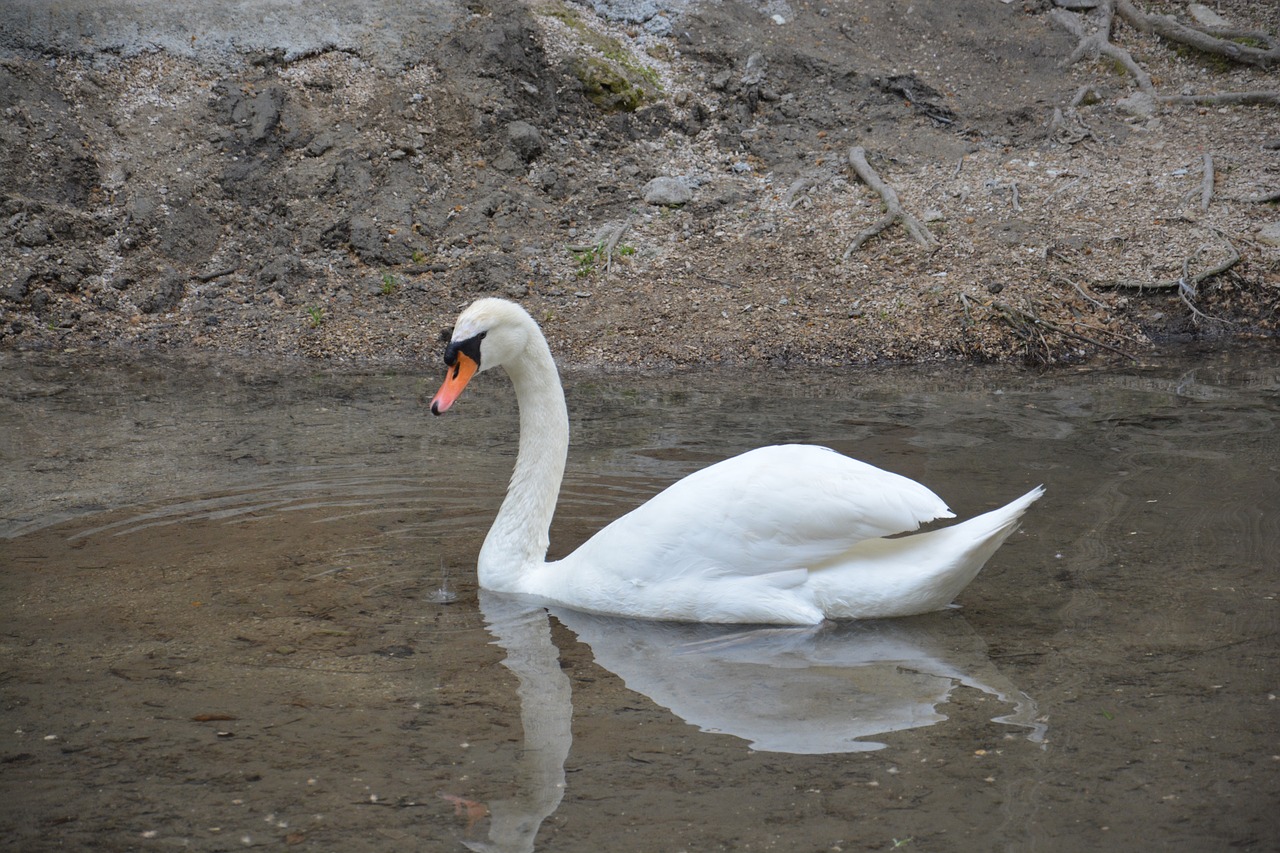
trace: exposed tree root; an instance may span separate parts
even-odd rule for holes
[[[1147,14],[1136,7],[1131,0],[1113,0],[1116,12],[1129,24],[1140,31],[1153,33],[1165,40],[1183,44],[1205,53],[1224,57],[1236,62],[1264,67],[1280,64],[1280,44],[1267,32],[1237,30],[1230,28],[1220,29],[1187,25],[1168,15]],[[1261,48],[1241,43],[1241,40],[1257,42],[1266,46]]]
[[[1233,93],[1190,95],[1158,96],[1159,103],[1178,105],[1225,106],[1236,105],[1259,105],[1280,106],[1280,92],[1262,91],[1248,91]]]
[[[869,187],[880,195],[886,208],[886,214],[875,224],[857,235],[841,257],[846,261],[850,255],[873,237],[881,233],[895,222],[900,221],[908,234],[922,246],[931,251],[939,247],[937,242],[925,225],[905,210],[893,188],[884,183],[867,161],[865,149],[853,146],[847,154],[850,164],[860,179]]]
[[[1123,280],[1094,284],[1095,289],[1112,290],[1127,290],[1145,293],[1190,289],[1194,294],[1199,285],[1206,280],[1223,273],[1232,268],[1241,259],[1238,250],[1228,241],[1229,254],[1227,258],[1215,265],[1192,276],[1188,276],[1190,257],[1184,261],[1183,275],[1179,279],[1151,282]]]
[[[1099,0],[1098,4],[1088,16],[1055,7],[1049,14],[1051,19],[1077,38],[1077,45],[1063,64],[1069,66],[1085,58],[1107,57],[1122,66],[1133,78],[1139,89],[1158,103],[1174,105],[1240,105],[1255,104],[1280,106],[1280,91],[1258,91],[1195,95],[1159,95],[1150,75],[1134,58],[1129,51],[1111,41],[1112,29],[1117,16],[1141,32],[1153,33],[1163,39],[1233,61],[1265,67],[1280,64],[1280,43],[1268,33],[1220,28],[1201,27],[1181,23],[1171,16],[1148,14],[1137,8],[1131,0]],[[1060,110],[1054,113],[1054,134],[1070,145],[1088,135],[1070,127],[1068,118],[1081,125],[1074,117],[1074,108],[1084,96],[1079,92],[1064,116]],[[1262,47],[1243,44],[1240,40],[1258,42]]]
[[[1207,211],[1211,202],[1214,179],[1214,167],[1212,155],[1206,151],[1203,158],[1203,172],[1201,190],[1201,209]]]
[[[1226,272],[1240,260],[1240,254],[1228,240],[1227,245],[1230,253],[1227,258],[1215,265],[1194,275],[1190,274],[1191,257],[1183,260],[1182,274],[1178,279],[1156,282],[1120,281],[1096,285],[1099,289],[1118,289],[1135,290],[1141,293],[1167,292],[1175,289],[1180,300],[1190,311],[1194,322],[1198,323],[1202,320],[1232,325],[1231,321],[1205,314],[1197,305],[1196,301],[1199,297],[1199,285],[1208,279]],[[1201,247],[1197,254],[1205,248]]]

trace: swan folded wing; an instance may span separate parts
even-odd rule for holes
[[[819,567],[863,540],[914,530],[923,522],[951,515],[942,500],[919,483],[817,446],[783,445],[757,449],[706,468],[676,483],[639,508],[613,522],[585,543],[574,556],[618,577],[632,577],[642,582],[692,575],[758,575]]]

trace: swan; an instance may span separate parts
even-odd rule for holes
[[[474,376],[501,365],[511,380],[519,407],[519,450],[507,493],[480,550],[477,567],[482,589],[532,596],[545,603],[600,614],[667,621],[812,625],[824,620],[907,616],[947,608],[1016,527],[1020,516],[1044,492],[1042,485],[1003,507],[955,525],[908,536],[888,538],[936,519],[954,517],[943,501],[925,486],[823,447],[791,444],[757,448],[693,473],[605,527],[562,560],[546,562],[550,529],[567,456],[570,431],[565,396],[551,351],[537,323],[521,306],[505,300],[483,297],[460,313],[445,350],[446,378],[429,406],[435,416],[447,412]]]

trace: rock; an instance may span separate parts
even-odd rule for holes
[[[1273,222],[1262,225],[1259,230],[1257,239],[1260,242],[1268,245],[1280,247],[1280,222]]]
[[[20,229],[14,239],[19,246],[34,247],[45,245],[52,241],[53,236],[48,227],[43,221],[37,219],[29,222]]]
[[[0,286],[0,300],[8,300],[14,302],[20,302],[27,296],[30,282],[36,278],[34,271],[27,269],[22,269],[8,282]]]
[[[1153,97],[1147,93],[1139,91],[1117,101],[1116,106],[1122,111],[1132,116],[1140,118],[1151,118],[1156,113],[1156,104]]]
[[[334,147],[335,143],[334,135],[328,131],[324,131],[313,137],[305,149],[306,155],[312,157],[319,157]]]
[[[358,214],[351,217],[348,223],[348,242],[353,251],[366,263],[375,265],[400,263],[408,256],[401,256],[386,240],[386,230],[378,225],[370,216]]]
[[[534,126],[523,121],[514,121],[507,125],[507,135],[511,148],[527,163],[537,158],[543,152],[544,144],[540,131]]]
[[[159,281],[145,291],[135,303],[141,312],[148,315],[167,312],[176,307],[185,294],[184,280],[181,275],[173,270],[161,274]]]
[[[1188,13],[1200,26],[1212,28],[1227,28],[1231,26],[1229,21],[1210,8],[1202,4],[1193,3],[1188,6]]]
[[[653,179],[646,184],[643,193],[644,202],[661,206],[680,206],[692,200],[693,194],[691,189],[683,179],[669,176],[662,176]]]

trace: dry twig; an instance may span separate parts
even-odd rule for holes
[[[1044,335],[1045,331],[1076,340],[1117,354],[1134,361],[1138,360],[1136,356],[1119,348],[1052,321],[1043,318],[1034,312],[1014,307],[1002,301],[994,301],[986,307],[1002,318],[1024,337],[1031,338],[1033,332],[1046,352],[1046,361],[1051,359],[1052,351]],[[1091,331],[1107,333],[1109,331],[1085,325]]]
[[[922,246],[931,251],[939,247],[937,242],[925,225],[904,209],[895,191],[881,180],[877,173],[867,162],[865,149],[858,147],[852,147],[848,154],[850,164],[860,179],[869,187],[880,195],[886,208],[886,214],[875,224],[857,235],[844,253],[842,260],[846,260],[852,252],[856,251],[868,240],[882,232],[895,222],[900,220],[906,232]]]

